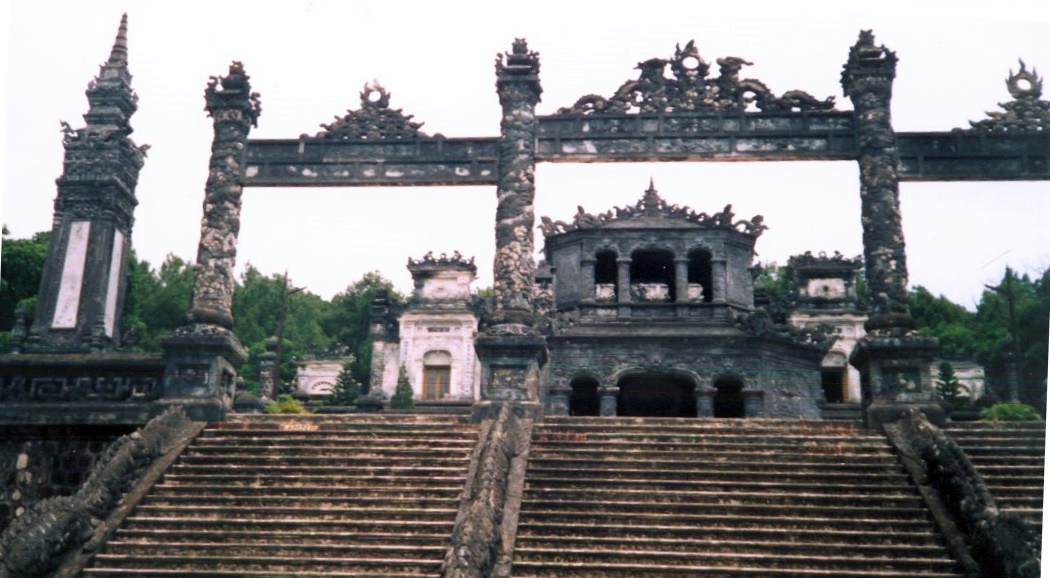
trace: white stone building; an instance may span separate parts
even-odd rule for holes
[[[471,283],[476,279],[476,267],[472,259],[466,260],[457,252],[450,257],[443,254],[438,258],[429,253],[420,260],[409,259],[408,268],[413,277],[415,288],[409,304],[400,312],[391,310],[391,305],[380,297],[374,306],[372,376],[372,391],[389,399],[396,388],[400,367],[404,366],[417,401],[474,401],[479,398],[480,366],[473,347],[478,325],[478,317],[472,307]]]

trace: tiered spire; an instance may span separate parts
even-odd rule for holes
[[[127,14],[123,14],[108,61],[100,66],[100,71],[97,77],[90,83],[86,92],[90,107],[84,118],[89,126],[98,126],[115,127],[126,135],[132,132],[129,122],[131,116],[137,109],[137,96],[131,88],[132,77],[128,68],[127,29]]]

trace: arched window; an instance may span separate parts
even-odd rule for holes
[[[446,399],[450,396],[451,356],[447,351],[431,351],[424,355],[423,364],[423,385],[422,398],[430,400]]]
[[[577,377],[572,380],[570,384],[571,390],[569,405],[569,416],[600,416],[600,405],[598,393],[599,384],[597,380],[591,377]]]
[[[675,276],[673,255],[669,250],[651,249],[642,249],[632,252],[630,270],[631,296],[633,302],[666,302],[675,300]]]
[[[611,250],[601,250],[596,255],[594,275],[595,287],[594,297],[596,301],[615,301],[619,298],[616,292],[617,276],[617,272],[616,253]]]
[[[746,417],[745,405],[742,391],[745,383],[739,378],[732,375],[715,379],[714,386],[717,391],[714,400],[714,418],[741,418]]]
[[[713,297],[711,263],[711,253],[703,249],[694,249],[688,253],[688,283],[688,301],[696,301],[711,302]]]

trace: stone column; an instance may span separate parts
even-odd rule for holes
[[[257,122],[261,109],[257,94],[251,93],[248,77],[239,61],[230,65],[229,75],[221,78],[213,77],[205,92],[206,109],[213,120],[214,133],[208,178],[206,183],[201,235],[198,249],[192,307],[189,313],[192,323],[215,325],[225,329],[232,329],[232,299],[237,240],[239,235],[242,183],[241,165],[246,151],[249,131]]]
[[[547,415],[560,416],[568,416],[570,409],[570,399],[572,391],[571,387],[562,385],[553,387],[549,390],[549,397]]]
[[[599,389],[600,417],[617,417],[617,404],[620,391],[619,387],[603,387]]]
[[[714,398],[718,391],[713,388],[702,388],[698,387],[694,392],[697,416],[699,418],[709,418],[714,417]]]
[[[212,77],[205,91],[206,109],[213,120],[213,143],[205,194],[192,304],[187,316],[188,324],[176,330],[174,336],[162,341],[165,359],[164,396],[183,405],[194,420],[221,421],[229,408],[237,369],[247,358],[247,353],[232,332],[232,298],[242,185],[242,163],[246,150],[249,130],[255,125],[261,110],[258,95],[251,92],[248,76],[239,62],[233,62],[226,77]]]
[[[744,414],[746,418],[764,417],[764,395],[762,391],[744,389],[741,393],[743,397],[744,405]]]
[[[712,298],[712,302],[722,304],[727,303],[727,268],[725,259],[711,259]]]
[[[581,301],[588,303],[593,303],[595,299],[596,286],[595,275],[596,258],[587,256],[581,259],[581,285],[587,293],[582,296]]]
[[[539,58],[537,52],[529,51],[525,40],[516,38],[510,52],[498,56],[496,61],[497,91],[502,108],[495,232],[496,246],[494,262],[494,311],[484,320],[486,328],[474,343],[482,368],[482,402],[538,400],[539,368],[548,360],[545,339],[535,328],[534,261],[534,220],[536,119],[534,110],[542,91],[539,80]]]
[[[689,258],[677,257],[674,259],[675,273],[675,281],[676,303],[688,303],[688,272]]]
[[[618,303],[625,304],[631,303],[630,267],[632,260],[630,257],[619,257],[616,262],[617,264],[617,299]]]
[[[910,406],[917,406],[935,423],[944,423],[944,412],[937,403],[927,369],[938,349],[937,339],[916,335],[908,306],[906,257],[899,203],[898,177],[899,155],[890,116],[890,105],[896,62],[896,55],[884,46],[875,46],[872,31],[862,31],[856,44],[852,47],[842,75],[843,90],[853,103],[858,143],[865,273],[871,298],[871,314],[865,325],[867,335],[857,343],[849,361],[862,372],[862,395],[869,427],[875,427],[886,421],[896,419],[899,413]]]

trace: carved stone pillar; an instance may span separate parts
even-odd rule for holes
[[[496,62],[497,90],[502,109],[495,233],[496,245],[494,264],[494,311],[484,321],[486,329],[475,341],[475,349],[482,366],[481,379],[482,406],[503,401],[526,401],[537,404],[540,369],[548,357],[545,339],[535,328],[534,261],[534,184],[536,127],[535,108],[542,91],[539,80],[539,58],[537,52],[529,51],[524,39],[515,39],[511,52],[499,55]],[[480,406],[475,413],[480,414],[488,410]]]
[[[675,301],[678,303],[684,303],[688,302],[688,272],[689,258],[677,257],[674,259],[675,273],[675,287],[676,297]]]
[[[122,312],[126,286],[126,266],[130,252],[134,209],[138,203],[135,193],[139,172],[144,162],[146,147],[137,147],[129,136],[132,132],[130,118],[137,108],[137,97],[131,87],[132,77],[128,69],[126,14],[121,21],[110,56],[86,91],[90,109],[84,116],[86,127],[75,130],[64,124],[64,169],[57,181],[52,230],[38,295],[35,316],[23,351],[66,352],[106,351],[120,345]]]
[[[618,303],[625,304],[631,303],[630,268],[632,261],[631,257],[619,257],[616,262],[617,264],[617,299]]]
[[[722,304],[727,303],[727,268],[725,259],[711,259],[712,298],[712,302]]]
[[[229,408],[237,368],[247,359],[247,353],[232,332],[232,298],[242,185],[241,167],[250,128],[255,125],[261,109],[257,94],[251,92],[248,76],[239,62],[233,62],[226,77],[213,77],[205,91],[206,109],[213,120],[214,134],[203,208],[201,236],[198,250],[192,306],[187,316],[188,324],[176,330],[174,336],[162,341],[165,359],[164,396],[178,401],[194,419],[221,420]]]
[[[600,417],[617,417],[618,396],[620,391],[618,387],[603,387],[599,389]]]
[[[248,76],[239,62],[233,62],[226,77],[213,77],[205,91],[206,109],[213,120],[214,133],[208,178],[206,183],[201,232],[196,264],[196,271],[192,305],[189,313],[192,323],[214,325],[226,329],[232,329],[232,299],[237,240],[239,233],[242,185],[242,164],[251,127],[256,125],[261,109],[257,94],[251,92]]]
[[[699,418],[709,418],[714,417],[714,400],[717,390],[712,388],[702,388],[698,387],[694,392],[697,416]]]
[[[746,418],[764,417],[764,392],[757,390],[752,390],[744,389],[741,393],[743,398],[744,406],[744,414]]]
[[[595,276],[595,271],[596,259],[593,257],[584,257],[581,261],[581,285],[586,292],[582,297],[581,301],[592,304],[595,300],[596,285]]]
[[[558,416],[568,416],[570,409],[570,399],[572,391],[571,387],[565,386],[556,386],[549,389],[549,395],[547,415]]]
[[[896,55],[884,46],[876,47],[871,31],[862,31],[856,44],[852,47],[842,75],[843,92],[853,101],[859,153],[861,201],[865,272],[871,298],[871,314],[865,325],[867,335],[857,343],[849,361],[862,373],[862,395],[869,427],[876,427],[886,421],[895,421],[902,410],[917,406],[933,423],[944,423],[944,412],[936,402],[928,368],[938,349],[937,339],[916,335],[908,306],[906,257],[899,202],[898,177],[899,156],[890,117],[890,105],[896,62]]]

